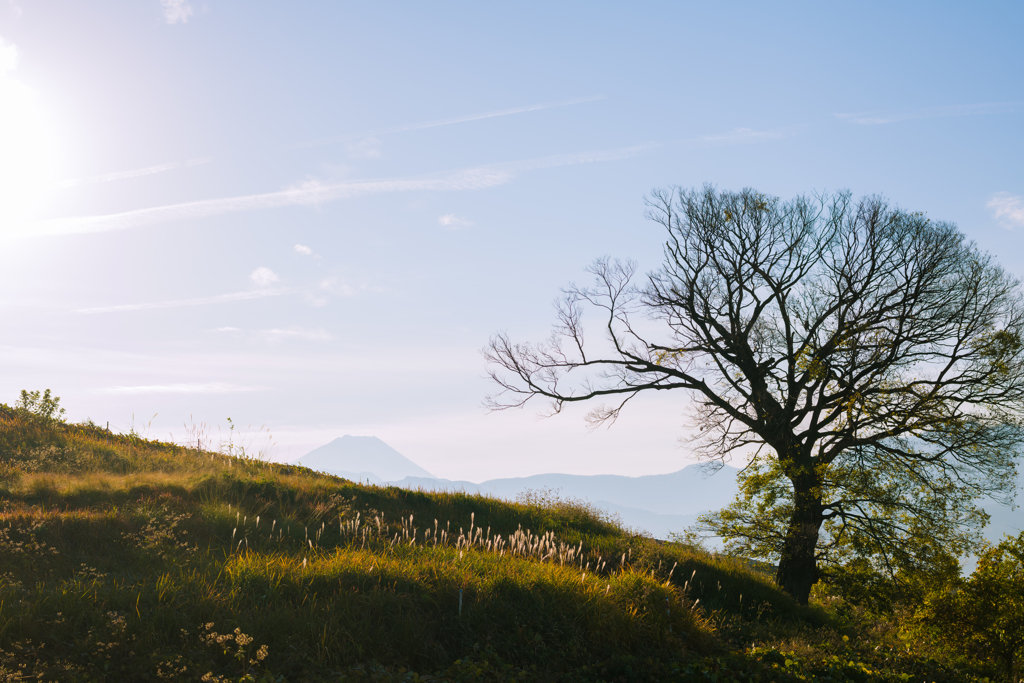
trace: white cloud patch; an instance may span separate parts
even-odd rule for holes
[[[986,205],[992,210],[997,220],[1003,227],[1010,229],[1015,227],[1024,229],[1024,197],[1001,192],[992,196]]]
[[[465,228],[474,225],[473,222],[457,216],[453,213],[443,215],[438,218],[438,224],[443,226],[450,230],[455,230]]]
[[[962,116],[1024,112],[1024,102],[1005,102],[1003,103],[984,103],[935,107],[902,112],[891,112],[835,113],[836,118],[858,125],[881,125],[910,120]]]
[[[467,191],[491,188],[509,183],[521,173],[542,169],[581,164],[606,162],[633,158],[658,146],[650,143],[626,148],[579,153],[571,153],[470,168],[423,177],[326,183],[313,179],[307,179],[282,191],[192,202],[148,208],[114,214],[49,220],[12,230],[12,237],[90,233],[133,228],[172,221],[193,219],[246,211],[301,205],[311,206],[371,194],[418,191]]]
[[[312,248],[301,244],[296,244],[294,247],[294,251],[299,254],[308,256],[313,254]]]
[[[211,383],[183,383],[159,385],[115,386],[96,389],[94,393],[103,394],[125,395],[144,394],[219,394],[258,391],[258,387],[243,386],[225,383],[215,382]]]
[[[269,268],[265,267],[259,267],[250,274],[250,278],[253,283],[262,288],[268,287],[280,281],[280,277]]]
[[[180,307],[226,303],[238,301],[277,296],[291,293],[296,290],[284,289],[264,289],[266,290],[239,292],[231,293],[215,296],[157,302],[152,302],[94,307],[78,309],[76,313],[89,314],[124,312]]]
[[[188,0],[160,0],[165,21],[169,24],[183,23],[187,23],[188,19],[195,13]]]

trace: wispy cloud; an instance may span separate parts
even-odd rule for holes
[[[323,341],[333,339],[332,335],[323,329],[307,329],[295,327],[288,328],[273,328],[264,330],[260,330],[256,333],[268,339],[282,339],[291,338],[318,341]]]
[[[253,291],[238,292],[206,297],[155,302],[94,307],[79,309],[74,312],[84,314],[89,314],[123,312],[193,306],[225,303],[285,295],[300,290],[282,289],[265,289]]]
[[[313,254],[312,248],[301,244],[297,244],[293,247],[295,252],[302,255],[309,256]]]
[[[184,383],[160,385],[115,386],[100,388],[93,391],[98,394],[128,395],[137,394],[219,394],[258,391],[260,387],[243,386],[225,383],[215,382],[211,383]]]
[[[1024,229],[1024,197],[1004,192],[993,194],[987,204],[988,208],[992,209],[997,221],[1004,227],[1010,229],[1015,227]]]
[[[9,236],[16,237],[89,233],[128,229],[172,221],[197,219],[238,212],[302,205],[308,206],[373,194],[416,191],[466,191],[490,188],[506,184],[522,173],[546,168],[621,160],[634,157],[655,148],[656,144],[645,144],[626,148],[554,155],[539,158],[475,167],[422,177],[325,183],[317,180],[307,180],[280,191],[161,206],[105,215],[50,220],[28,226]]]
[[[160,0],[165,21],[169,24],[174,24],[179,22],[186,23],[195,12],[187,0]]]
[[[380,149],[380,141],[375,137],[371,136],[351,141],[347,143],[348,158],[352,160],[374,159],[382,157]]]
[[[337,278],[332,276],[322,279],[317,286],[317,290],[334,293],[344,296],[353,296],[357,290],[362,291],[382,291],[378,288],[363,284],[355,287],[339,282]]]
[[[438,223],[450,230],[455,230],[465,228],[474,225],[473,222],[459,217],[452,213],[443,215],[438,218]]]
[[[791,128],[770,130],[757,130],[749,128],[741,127],[725,133],[705,135],[695,138],[691,142],[719,145],[727,145],[746,144],[789,137],[795,130]]]
[[[847,113],[835,113],[836,118],[860,125],[880,125],[910,120],[962,116],[999,114],[1004,113],[1016,113],[1024,111],[1024,102],[1005,102],[1003,103],[984,103],[935,107],[902,112],[884,113],[879,112]]]
[[[322,328],[310,329],[299,327],[275,328],[249,331],[234,327],[217,328],[218,332],[233,334],[242,334],[260,337],[268,341],[275,342],[287,339],[298,339],[316,341],[324,341],[333,339],[332,335]]]
[[[444,126],[547,109],[586,103],[605,99],[605,95],[599,95],[556,102],[524,106],[432,121],[401,125],[393,127],[320,139],[296,144],[288,148],[296,149],[344,142],[357,139]]]
[[[203,157],[180,162],[174,162],[150,166],[143,168],[98,175],[83,179],[74,179],[61,182],[59,187],[73,187],[85,183],[97,183],[113,181],[136,178],[160,173],[181,168],[186,168],[209,163],[214,159],[211,157]]]
[[[102,306],[77,309],[75,313],[88,314],[112,313],[229,303],[233,302],[294,294],[304,295],[307,301],[314,306],[325,306],[328,302],[328,294],[343,297],[353,296],[358,292],[380,292],[381,288],[368,285],[352,286],[338,282],[336,278],[330,277],[321,280],[315,286],[300,288],[264,288],[257,290],[231,293],[213,296],[155,302]],[[276,278],[276,274],[265,268],[259,268],[250,275],[251,279],[258,284],[273,282],[266,273]],[[216,328],[220,332],[241,332],[240,328],[228,327]]]

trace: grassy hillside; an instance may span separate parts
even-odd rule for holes
[[[936,681],[970,680],[982,674],[913,645],[891,624],[865,620],[838,599],[822,595],[819,604],[801,608],[775,588],[768,576],[743,562],[628,533],[585,503],[536,494],[514,503],[485,497],[364,486],[299,468],[152,441],[0,406],[0,680],[111,681],[141,680],[222,681],[453,680],[463,681],[820,680]]]

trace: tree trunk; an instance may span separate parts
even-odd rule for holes
[[[805,606],[808,602],[811,588],[817,581],[819,576],[816,561],[816,547],[820,527],[823,522],[820,495],[810,493],[815,490],[821,491],[813,477],[805,475],[793,479],[794,491],[794,510],[790,520],[776,576],[776,583],[788,594]]]

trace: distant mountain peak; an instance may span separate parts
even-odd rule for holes
[[[383,481],[394,481],[409,477],[437,478],[375,436],[362,436],[344,435],[306,454],[298,460],[298,464],[320,471],[347,476],[354,474],[371,474]]]

